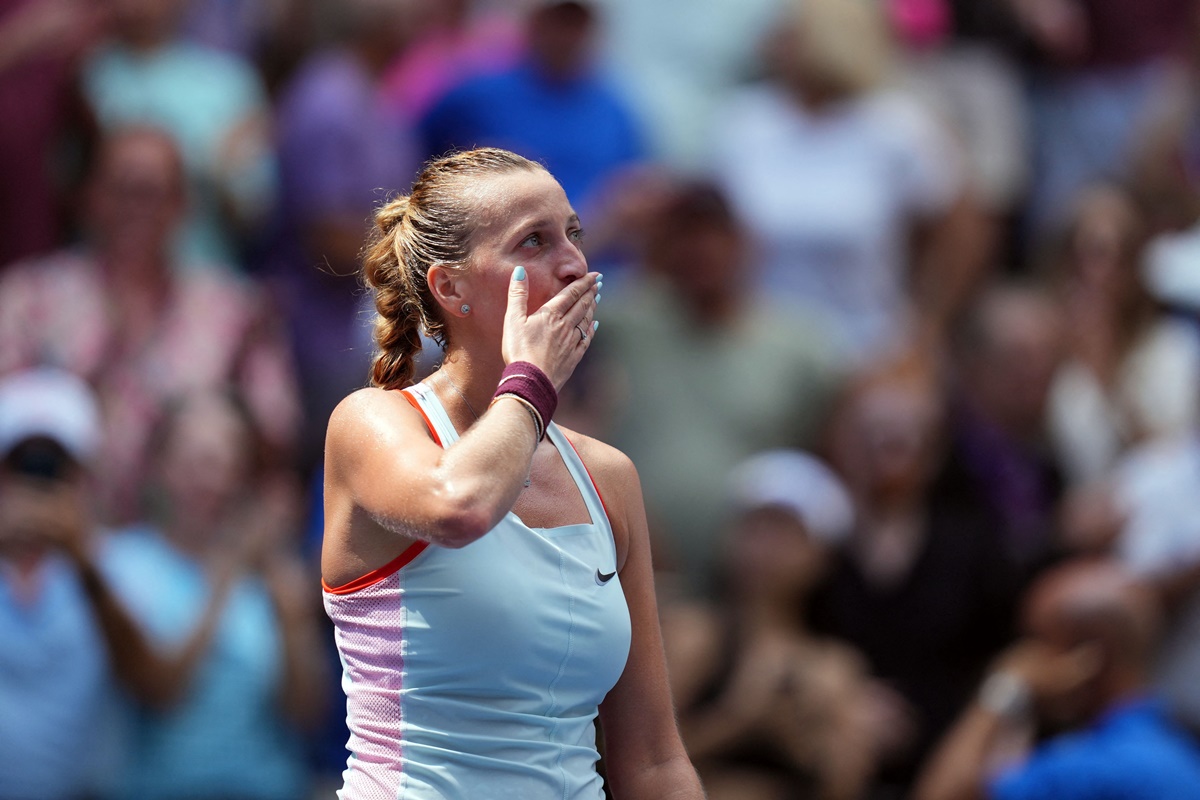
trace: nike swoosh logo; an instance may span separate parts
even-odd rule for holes
[[[608,573],[603,573],[597,568],[596,575],[596,580],[599,585],[604,585],[616,575],[615,571]]]

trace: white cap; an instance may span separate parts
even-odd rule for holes
[[[52,368],[37,368],[11,374],[0,380],[0,455],[6,455],[21,442],[34,437],[47,437],[57,442],[78,462],[86,462],[93,456],[99,443],[101,429],[98,403],[92,390],[85,381],[71,373]]]
[[[850,497],[841,480],[825,463],[803,451],[782,449],[762,452],[739,464],[731,473],[732,500],[736,508],[743,511],[766,507],[780,507],[792,512],[804,523],[813,538],[832,544],[845,539],[853,524],[854,512]]]
[[[1154,240],[1148,248],[1143,268],[1143,275],[1147,288],[1153,296],[1165,303],[1179,307],[1200,311],[1200,225],[1180,233],[1163,235]]]

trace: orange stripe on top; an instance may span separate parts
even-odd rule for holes
[[[586,463],[582,458],[577,449],[567,436],[564,433],[563,438],[572,448],[575,452],[584,468],[596,492],[597,496],[600,500],[603,509],[611,524],[612,517],[608,510],[604,499]]]
[[[412,394],[407,391],[401,391],[404,398],[420,413],[426,424],[434,441],[440,446],[444,446],[443,442],[438,434],[434,425],[417,399]]]
[[[373,585],[385,579],[396,572],[417,557],[428,546],[429,542],[419,541],[412,544],[408,547],[398,556],[390,562],[356,579],[337,587],[331,587],[322,579],[322,587],[328,594],[341,595],[351,594]]]
[[[395,558],[386,564],[359,577],[337,587],[331,587],[322,579],[322,588],[328,593],[338,595],[350,594],[364,589],[385,579],[412,561],[428,546],[429,542],[414,542]],[[434,441],[441,447],[442,442],[432,422],[417,400],[408,391],[401,391],[402,396],[420,413],[426,424]]]

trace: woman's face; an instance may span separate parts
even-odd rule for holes
[[[508,287],[513,270],[519,265],[525,268],[529,285],[528,311],[532,313],[569,284],[587,274],[587,264],[581,245],[583,231],[579,219],[558,182],[545,171],[518,170],[490,179],[480,188],[478,198],[480,224],[471,235],[471,256],[468,270],[461,279],[460,293],[473,310],[472,315],[495,315],[501,323],[507,304]]]
[[[899,382],[894,384],[884,383],[867,387],[852,397],[835,425],[834,441],[835,459],[845,474],[848,482],[862,494],[878,498],[910,497],[923,490],[934,463],[940,415],[935,395],[924,387]]]
[[[1091,190],[1083,199],[1076,219],[1069,252],[1071,276],[1078,282],[1113,298],[1118,298],[1135,288],[1137,279],[1136,258],[1138,218],[1136,209],[1126,195],[1115,189],[1105,187]]]
[[[166,440],[162,461],[162,480],[173,505],[179,512],[206,519],[220,513],[245,487],[251,460],[246,444],[250,436],[244,421],[232,405],[215,395],[192,400],[180,411]]]
[[[790,597],[803,593],[815,584],[825,571],[828,558],[827,548],[812,538],[803,522],[793,512],[777,507],[769,506],[744,512],[734,526],[728,561],[735,584],[745,593]]]

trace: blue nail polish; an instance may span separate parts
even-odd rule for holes
[[[597,294],[597,295],[594,302],[599,303],[601,299],[601,295]]]
[[[521,281],[525,280],[526,276],[526,272],[524,266],[517,266],[514,272],[513,276],[515,280]]]
[[[594,332],[599,329],[598,328],[600,323],[598,320],[594,320],[593,323],[593,332]]]

